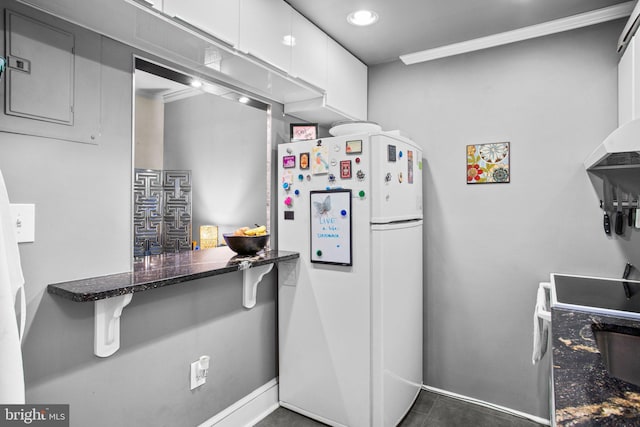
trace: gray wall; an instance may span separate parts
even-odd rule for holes
[[[199,241],[199,226],[208,224],[219,225],[220,241],[224,232],[232,232],[235,228],[257,224],[266,224],[266,200],[267,112],[241,103],[210,94],[203,94],[182,99],[165,104],[164,139],[164,170],[192,170],[193,226],[193,239]]]
[[[370,68],[369,99],[369,118],[387,129],[402,129],[425,149],[425,311],[424,384],[464,395],[548,419],[548,396],[549,354],[540,365],[532,366],[532,316],[537,285],[553,272],[619,277],[627,260],[638,264],[639,235],[608,239],[602,231],[602,215],[595,192],[581,162],[617,126],[617,55],[614,48],[624,22],[616,22],[411,66],[396,62]],[[511,141],[511,184],[466,185],[466,144]]]
[[[134,113],[135,119],[134,142],[135,146],[134,151],[134,167],[142,169],[151,169],[162,170],[164,157],[164,104],[159,96],[149,97],[142,95],[136,95],[135,100],[135,109]]]
[[[46,293],[46,284],[130,270],[131,253],[132,49],[107,39],[102,39],[101,76],[94,76],[94,84],[100,85],[102,135],[98,146],[0,132],[0,164],[12,203],[36,203],[36,242],[20,245],[27,295],[28,325],[23,349],[28,403],[69,403],[71,407],[71,426],[80,427],[159,425],[164,426],[197,425],[277,376],[276,342],[275,273],[269,273],[258,288],[258,303],[254,309],[246,310],[241,306],[241,274],[234,273],[134,295],[132,303],[123,310],[121,348],[113,357],[102,359],[93,356],[93,304],[74,303]],[[211,355],[211,367],[207,383],[194,391],[189,391],[189,364],[203,354]],[[274,106],[273,134],[276,142],[285,134],[281,106]],[[246,160],[249,166],[263,167],[265,153]],[[0,5],[21,11],[30,11],[14,2],[0,1]],[[36,13],[28,12],[33,16],[56,25],[63,25]]]

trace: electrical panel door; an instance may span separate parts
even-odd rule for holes
[[[6,40],[8,61],[7,68],[7,79],[6,114],[69,125],[73,125],[74,77],[74,38],[72,34],[22,15],[6,11]]]

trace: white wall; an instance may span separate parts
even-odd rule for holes
[[[582,162],[616,125],[617,109],[616,42],[624,22],[616,22],[411,66],[396,62],[370,68],[369,118],[387,129],[402,129],[425,148],[425,313],[424,384],[548,418],[548,395],[549,355],[537,367],[531,364],[533,307],[538,282],[547,281],[551,272],[619,276],[627,260],[638,264],[639,234],[622,239],[605,237],[597,196],[583,167]],[[511,142],[511,184],[468,185],[466,181],[466,145],[502,141]]]

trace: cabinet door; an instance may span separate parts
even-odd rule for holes
[[[177,17],[190,24],[235,47],[238,47],[239,27],[239,4],[240,0],[164,0],[164,13],[173,17]]]
[[[634,117],[634,77],[634,69],[635,37],[628,45],[618,64],[618,125],[622,125]]]
[[[150,8],[151,7],[160,11],[163,11],[163,1],[165,0],[142,0],[142,2],[147,4]]]
[[[296,11],[292,11],[292,51],[290,75],[303,80],[322,89],[326,89],[327,85],[327,60],[328,36],[303,16]]]
[[[328,77],[326,99],[327,105],[357,120],[366,120],[367,116],[367,67],[361,62],[333,40],[329,39],[328,44]]]
[[[631,115],[631,119],[635,119],[640,118],[640,42],[635,35],[629,48],[632,50],[632,55],[631,80],[631,93],[632,98],[631,102],[632,106]]]
[[[292,8],[282,0],[241,0],[240,17],[240,31],[239,50],[250,54],[283,71],[288,72],[291,64],[291,24]]]
[[[158,10],[163,11],[164,9],[164,4],[163,6],[164,0],[144,0],[146,1],[154,8]]]

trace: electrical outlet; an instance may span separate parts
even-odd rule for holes
[[[206,382],[206,377],[204,376],[199,376],[199,371],[200,373],[199,365],[200,367],[199,360],[195,362],[191,363],[191,369],[190,382],[191,384],[190,389],[192,390],[202,385]]]
[[[201,356],[200,359],[192,363],[191,362],[190,382],[191,386],[190,389],[192,390],[204,384],[205,383],[209,368],[209,356]]]

